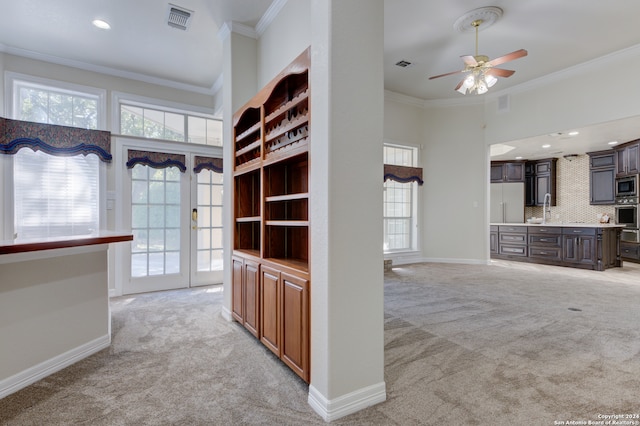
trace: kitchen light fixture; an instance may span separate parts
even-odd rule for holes
[[[612,141],[608,142],[608,145],[615,145],[619,143],[618,141]]]
[[[551,147],[551,146],[550,144],[541,145],[543,146],[541,147],[546,149]]]
[[[110,24],[104,20],[100,19],[94,19],[92,22],[93,25],[99,29],[108,30],[111,28]]]
[[[580,133],[577,131],[572,131],[567,134],[570,136],[576,136]]]

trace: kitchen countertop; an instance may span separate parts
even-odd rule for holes
[[[505,226],[518,226],[547,227],[573,227],[596,228],[622,228],[627,226],[623,224],[601,223],[569,223],[551,222],[545,224],[523,223],[490,223],[490,225]]]

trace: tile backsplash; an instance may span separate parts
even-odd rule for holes
[[[610,216],[613,224],[615,210],[614,205],[590,205],[590,188],[589,155],[580,155],[570,160],[560,157],[557,162],[556,205],[551,207],[551,223],[561,223],[573,222],[594,223],[598,222],[598,216],[605,213]],[[543,217],[543,207],[525,207],[525,219],[532,217]]]

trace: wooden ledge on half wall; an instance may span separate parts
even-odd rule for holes
[[[94,245],[106,244],[129,241],[133,241],[133,235],[125,232],[105,231],[100,231],[95,233],[84,235],[33,239],[15,240],[4,240],[0,241],[0,255],[30,252],[65,248]]]

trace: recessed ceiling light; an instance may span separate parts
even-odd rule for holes
[[[92,21],[92,23],[96,28],[107,30],[111,28],[110,24],[107,22],[101,19],[96,19]]]
[[[579,134],[579,132],[577,131],[572,131],[567,134],[570,136],[575,136]]]
[[[522,159],[524,157],[520,156],[516,156],[515,159],[518,160]]]
[[[546,148],[544,149],[549,148],[552,146],[548,144],[544,144],[546,145],[542,145],[542,148]]]
[[[619,143],[618,141],[612,141],[608,142],[608,145],[615,145]]]

